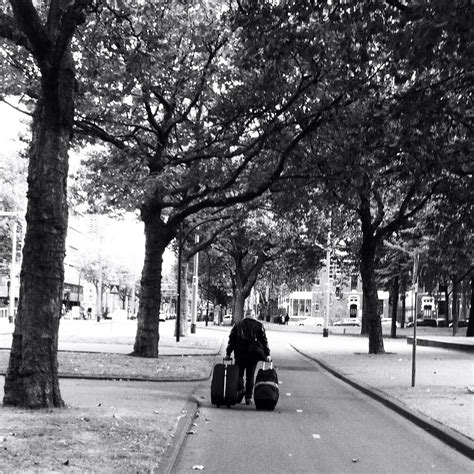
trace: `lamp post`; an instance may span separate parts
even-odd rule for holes
[[[176,342],[179,342],[180,338],[181,312],[181,292],[182,254],[183,246],[191,232],[201,225],[208,221],[200,222],[190,228],[183,237],[182,221],[179,225],[178,236],[178,271],[177,294],[177,305],[176,328]],[[194,288],[196,293],[195,304],[193,307],[192,317],[195,317],[197,313],[197,290],[198,282],[197,284],[198,276],[198,256],[196,252],[195,257],[195,276],[193,276],[193,299],[194,297]],[[193,324],[190,331],[195,333],[195,318],[192,322],[194,321],[194,330],[193,332]],[[197,235],[194,242],[199,243],[199,237]],[[194,287],[194,278],[196,278],[196,284]]]
[[[414,311],[413,318],[413,333],[412,356],[412,371],[411,386],[415,388],[416,370],[416,359],[417,337],[417,310],[418,288],[419,283],[418,280],[419,255],[415,254],[414,259],[412,281],[414,292],[414,302],[413,307]]]
[[[329,317],[330,295],[330,271],[331,257],[330,246],[331,234],[329,230],[328,232],[326,250],[326,308],[324,321],[323,332],[323,337],[328,337],[329,333],[328,327],[329,325]]]
[[[181,289],[182,251],[183,240],[182,237],[182,223],[180,223],[178,234],[178,260],[177,293],[176,320],[176,342],[180,342],[181,322]]]
[[[193,285],[192,304],[191,327],[191,333],[194,334],[196,333],[196,324],[198,304],[198,280],[199,276],[198,272],[199,262],[199,254],[197,251],[194,256],[194,266]],[[195,244],[199,244],[199,237],[196,233],[195,238]]]
[[[209,253],[206,248],[206,252],[208,259],[208,269],[207,290],[207,295],[206,308],[205,325],[208,326],[209,318],[209,306],[210,288],[211,268],[211,260],[209,254]]]
[[[331,253],[331,232],[329,229],[327,236],[327,241],[325,246],[315,241],[315,245],[321,249],[326,251],[325,265],[326,267],[326,277],[325,290],[326,304],[323,327],[323,337],[328,337],[329,333],[329,328],[328,330],[329,322],[330,293],[330,275]]]

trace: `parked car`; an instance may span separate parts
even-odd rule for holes
[[[352,318],[342,320],[334,322],[334,326],[350,326],[359,327],[361,326],[361,322],[358,319]]]
[[[468,325],[468,321],[463,320],[459,320],[458,323],[458,327],[467,327]],[[453,321],[450,321],[449,323],[449,327],[452,328],[453,326]]]
[[[230,314],[225,314],[223,317],[223,325],[232,325],[232,315]]]
[[[162,314],[160,312],[160,318],[161,318],[165,319],[163,320],[176,319],[176,314],[167,312],[166,312]]]
[[[323,326],[324,324],[324,318],[322,317],[309,317],[299,321],[298,324],[300,326]]]
[[[425,318],[423,319],[418,319],[416,320],[417,326],[424,327],[422,326],[431,327],[438,327],[437,320],[433,318]],[[406,327],[413,327],[413,321],[411,321],[407,323]]]
[[[385,318],[381,317],[381,324],[387,326],[391,326],[392,322],[392,318]],[[400,326],[399,322],[396,322],[396,327],[399,328]]]
[[[116,309],[109,313],[108,312],[107,316],[103,316],[104,319],[121,320],[125,320],[128,318],[128,314],[127,310],[123,309]]]

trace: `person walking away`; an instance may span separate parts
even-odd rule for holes
[[[227,359],[230,359],[233,351],[235,355],[235,361],[239,368],[239,374],[240,386],[245,395],[245,401],[248,406],[252,403],[252,396],[254,384],[255,371],[259,360],[271,361],[270,351],[264,327],[262,323],[256,320],[252,313],[248,312],[243,320],[235,324],[230,333],[226,353]],[[244,384],[244,374],[245,376],[245,387]]]

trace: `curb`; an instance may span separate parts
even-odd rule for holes
[[[184,416],[179,419],[175,432],[176,434],[172,441],[164,452],[162,464],[166,464],[163,471],[164,474],[171,474],[180,451],[184,443],[185,438],[189,431],[192,424],[198,413],[199,403],[194,395],[196,388],[191,394],[186,403],[183,409],[186,413]]]
[[[337,378],[341,380],[401,415],[416,425],[420,427],[451,447],[469,458],[474,461],[474,442],[467,437],[447,426],[411,409],[401,402],[391,397],[386,393],[342,374],[330,365],[305,353],[291,345],[294,350],[306,358],[311,360]]]
[[[420,337],[417,340],[416,344],[419,346],[424,346],[435,347],[452,350],[457,350],[461,351],[474,352],[474,344],[466,344],[461,342],[457,342],[443,341],[432,339],[428,339]],[[407,344],[413,345],[413,336],[407,336]]]
[[[186,435],[191,427],[193,420],[197,417],[199,409],[201,405],[195,394],[203,385],[198,385],[191,394],[186,405],[190,408],[187,409],[187,414],[185,418],[180,420],[176,432],[179,434],[175,437],[174,441],[167,451],[166,460],[167,465],[164,471],[164,474],[171,474],[173,470],[175,463],[184,443]],[[223,341],[221,345],[221,349],[218,354],[220,354],[224,347],[225,341]],[[204,380],[209,380],[212,375],[212,368],[208,378]]]

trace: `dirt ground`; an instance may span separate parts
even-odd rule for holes
[[[63,409],[31,411],[7,407],[0,408],[0,473],[102,472],[158,472],[165,450],[172,441],[184,402],[182,398],[166,397],[167,407],[160,406],[158,401],[153,402],[151,393],[148,400],[132,400],[134,393],[121,397],[129,397],[126,403],[112,405],[102,402],[99,394],[94,408],[82,406],[69,406]],[[140,378],[146,380],[177,380],[200,379],[208,377],[213,363],[213,357],[165,356],[158,359],[144,359],[118,354],[105,354],[74,352],[58,352],[60,374],[101,378],[110,377],[123,380]],[[6,372],[9,351],[0,350],[0,372]],[[69,398],[62,393],[67,404]]]
[[[152,472],[157,468],[164,450],[169,441],[177,422],[175,418],[160,414],[154,417],[134,409],[134,413],[118,414],[110,409],[104,410],[99,407],[94,410],[86,409],[68,408],[32,414],[27,411],[2,407],[0,433],[1,465],[0,472],[10,473],[23,472],[137,472]]]

